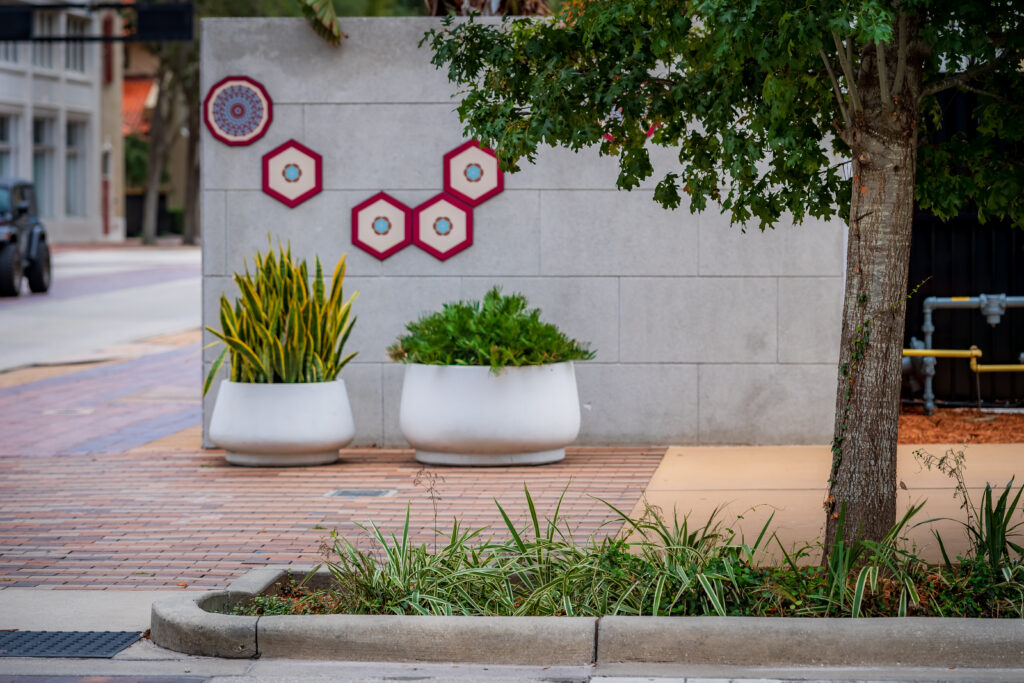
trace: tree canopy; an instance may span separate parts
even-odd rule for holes
[[[887,85],[903,77],[908,58],[922,60],[923,81],[919,104],[920,148],[916,202],[944,219],[975,203],[981,220],[999,216],[1024,227],[1024,159],[1008,152],[1024,138],[1024,109],[1014,93],[1024,85],[1020,62],[1024,45],[1024,11],[1013,1],[968,3],[942,0],[893,3],[876,0],[798,4],[783,0],[738,3],[721,0],[611,0],[571,4],[554,20],[509,19],[501,24],[447,21],[446,29],[429,34],[435,65],[446,66],[451,80],[467,89],[458,110],[470,134],[493,145],[506,166],[514,171],[521,159],[533,160],[540,143],[577,149],[594,144],[620,160],[619,188],[631,189],[654,173],[648,150],[649,143],[678,147],[682,170],[663,174],[654,198],[668,208],[678,207],[685,192],[692,210],[701,211],[712,201],[731,213],[734,222],[773,226],[786,211],[795,218],[848,216],[850,189],[841,164],[852,152],[844,133],[865,110],[856,84],[865,53],[876,46],[890,46],[899,52],[895,72],[885,74]],[[942,124],[938,93],[955,87],[977,94],[977,135],[935,143],[931,134]],[[924,17],[917,41],[906,41],[909,16]]]

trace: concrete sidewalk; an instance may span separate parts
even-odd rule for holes
[[[689,515],[690,522],[702,527],[717,509],[716,519],[752,543],[771,516],[771,528],[787,551],[804,548],[808,553],[803,562],[815,564],[820,560],[820,548],[804,546],[824,536],[825,519],[823,501],[832,460],[829,446],[798,446],[670,447],[639,500],[631,515],[638,518],[649,505],[668,518]],[[923,510],[909,523],[905,539],[916,547],[918,556],[935,563],[942,559],[932,530],[939,531],[950,557],[968,552],[968,537],[961,523],[967,520],[959,499],[953,497],[956,481],[938,471],[925,469],[914,453],[920,451],[940,457],[952,449],[965,454],[964,478],[973,503],[979,506],[986,482],[999,492],[1016,475],[1015,492],[1024,481],[1024,444],[899,445],[897,449],[897,518],[903,515],[912,504],[925,503]],[[779,544],[770,543],[765,558],[782,559]],[[1018,508],[1014,520],[1024,523],[1024,509]]]

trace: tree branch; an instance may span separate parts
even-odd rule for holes
[[[989,62],[969,68],[964,71],[931,83],[922,88],[921,98],[955,87],[961,87],[970,81],[986,75],[996,70],[999,65],[1013,58],[1020,58],[1016,52],[1007,50]]]
[[[907,30],[907,18],[905,13],[900,10],[898,22],[898,26],[897,65],[892,88],[892,93],[898,97],[903,86],[903,82],[905,78],[908,52],[909,49],[906,36]]]
[[[879,42],[875,44],[876,49],[877,69],[880,88],[880,96],[882,105],[883,115],[887,116],[893,112],[893,103],[889,91],[889,87],[885,46]]]
[[[990,97],[999,102],[1005,102],[1005,98],[999,94],[974,87],[966,83],[959,83],[956,87],[960,89],[975,93],[984,96]]]
[[[844,103],[843,97],[839,83],[832,68],[831,64],[823,48],[819,48],[819,53],[824,63],[830,79],[838,105],[846,127],[850,129],[852,122],[849,113]]]
[[[663,85],[668,89],[670,89],[678,84],[677,82],[670,79],[657,77],[648,77],[647,82]]]
[[[848,45],[844,46],[844,43],[833,30],[832,36],[838,52],[840,64],[848,84],[852,112],[857,113],[863,111],[863,105],[862,105],[854,76],[852,55]]]

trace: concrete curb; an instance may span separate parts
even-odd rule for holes
[[[211,591],[202,593],[161,598],[153,603],[151,613],[151,637],[153,642],[165,648],[189,654],[227,658],[252,658],[258,656],[256,641],[256,628],[258,617],[224,615],[212,612],[238,601],[252,596],[248,593],[238,593],[226,591]]]
[[[663,663],[697,665],[764,666],[883,666],[999,668],[1016,668],[1024,666],[1024,621],[1009,619],[920,618],[879,618],[861,619],[837,618],[698,617],[615,617],[603,617],[598,625],[598,663]]]
[[[276,658],[352,661],[432,662],[545,666],[638,663],[726,666],[891,666],[979,668],[1024,668],[1024,620],[913,618],[847,619],[843,618],[691,617],[465,617],[346,615],[245,617],[210,612],[271,589],[283,578],[302,579],[309,571],[296,567],[270,567],[252,570],[224,591],[176,595],[153,602],[151,634],[156,645],[188,654],[233,658],[272,657]],[[320,572],[309,582],[313,587],[329,582],[329,575]]]
[[[476,618],[437,616],[326,615],[322,616],[283,616],[261,617],[257,629],[260,655],[266,657],[360,661],[415,662],[455,662],[472,664],[519,665],[587,665],[593,662],[596,618],[522,617],[482,617]]]

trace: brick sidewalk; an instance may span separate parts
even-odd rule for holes
[[[415,541],[426,542],[433,538],[433,512],[429,493],[414,482],[420,469],[409,451],[345,451],[343,463],[309,468],[239,468],[226,465],[220,453],[140,452],[96,456],[0,457],[0,586],[98,588],[222,587],[248,569],[260,565],[316,562],[318,546],[332,528],[356,540],[363,535],[355,524],[373,521],[384,531],[399,533],[409,504]],[[497,496],[513,519],[526,520],[523,485],[527,485],[541,513],[550,515],[563,488],[569,483],[562,512],[580,537],[603,531],[600,526],[614,517],[593,495],[629,511],[660,461],[662,450],[573,450],[564,463],[532,468],[429,468],[439,476],[438,527],[446,528],[454,515],[467,527],[488,525],[500,532],[503,525],[492,499]],[[342,489],[393,489],[395,494],[381,498],[334,498],[324,494]]]
[[[191,344],[126,360],[87,366],[60,374],[25,371],[23,384],[14,373],[0,390],[0,411],[6,417],[0,440],[0,587],[153,589],[222,587],[252,567],[270,564],[315,562],[320,544],[332,528],[365,544],[367,539],[355,524],[373,521],[384,531],[400,533],[408,504],[415,541],[432,540],[435,510],[410,451],[365,449],[343,452],[343,461],[329,466],[305,468],[238,468],[227,465],[220,452],[199,450],[199,344]],[[663,449],[586,449],[572,449],[564,463],[530,468],[430,468],[422,471],[437,474],[437,526],[444,530],[456,515],[465,527],[489,526],[500,536],[504,525],[492,499],[497,497],[513,518],[526,523],[524,484],[528,486],[542,514],[552,514],[559,495],[569,485],[562,511],[579,537],[617,531],[617,525],[601,526],[615,517],[594,495],[628,511],[632,508],[662,458]],[[381,498],[341,498],[324,496],[335,489],[383,489],[394,492]]]
[[[0,456],[43,456],[63,454],[86,455],[123,452],[202,422],[199,390],[200,344],[195,342],[180,348],[113,363],[85,365],[79,371],[0,388],[0,413],[5,417],[0,439]]]

